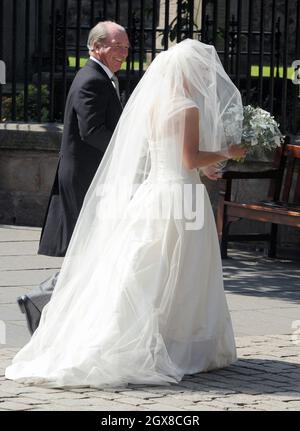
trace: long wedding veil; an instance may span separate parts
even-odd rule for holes
[[[69,312],[75,309],[78,322],[86,322],[94,315],[92,310],[97,304],[91,304],[91,310],[81,307],[82,300],[87,293],[87,280],[93,283],[93,272],[118,240],[117,232],[120,222],[127,217],[135,194],[151,171],[151,145],[155,144],[159,148],[163,148],[168,155],[168,165],[175,179],[183,174],[182,154],[184,139],[186,110],[196,107],[199,111],[199,124],[194,126],[199,128],[199,149],[203,151],[219,152],[225,150],[230,143],[240,143],[242,127],[243,111],[240,93],[224,70],[214,47],[188,38],[163,53],[158,54],[147,70],[132,94],[126,105],[103,158],[85,198],[51,301],[44,308],[40,324],[29,343],[19,352],[14,361],[26,359],[26,352],[33,348],[35,354],[46,351],[50,340],[64,341],[63,324],[67,325]],[[101,301],[105,303],[105,295],[110,289],[110,280],[117,267],[107,268],[95,278]]]
[[[199,110],[199,149],[204,151],[219,152],[225,151],[230,143],[240,143],[242,130],[243,110],[240,93],[225,71],[214,47],[191,39],[186,39],[168,50],[159,54],[151,64],[135,89],[124,109],[106,152],[86,196],[76,227],[69,246],[56,291],[67,290],[69,278],[75,278],[74,273],[83,273],[85,260],[90,264],[93,259],[96,265],[109,244],[117,224],[124,215],[134,193],[147,177],[151,167],[149,143],[152,140],[168,146],[169,162],[173,167],[174,173],[181,174],[182,166],[182,153],[186,110],[196,106]]]

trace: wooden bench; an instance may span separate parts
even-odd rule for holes
[[[289,137],[286,137],[283,146],[279,148],[275,155],[273,164],[269,169],[259,172],[246,172],[226,171],[222,174],[222,178],[218,181],[219,191],[219,198],[217,212],[217,227],[220,243],[222,257],[227,258],[228,241],[247,241],[251,240],[260,241],[269,241],[268,254],[269,257],[276,257],[276,249],[278,225],[286,225],[300,228],[300,170],[297,161],[300,157],[300,146],[291,145]],[[265,200],[253,202],[236,202],[232,200],[232,181],[238,179],[261,179],[270,179],[270,185],[268,194]],[[241,219],[248,219],[268,223],[270,224],[270,231],[266,234],[230,234],[229,231],[231,223]],[[293,179],[296,180],[295,189]]]

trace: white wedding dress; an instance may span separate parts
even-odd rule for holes
[[[185,230],[184,220],[177,220],[172,216],[174,197],[169,194],[178,193],[183,184],[201,184],[197,170],[185,171],[185,176],[175,179],[168,166],[169,154],[152,143],[151,154],[151,170],[148,178],[140,187],[132,199],[128,212],[111,239],[112,248],[83,282],[80,300],[72,306],[72,300],[61,319],[59,332],[55,334],[45,334],[45,338],[39,336],[39,328],[27,346],[15,357],[14,362],[6,371],[6,377],[26,383],[45,384],[49,386],[89,386],[94,387],[117,386],[128,383],[149,384],[165,384],[179,382],[185,375],[227,366],[237,358],[231,321],[224,294],[220,253],[214,218],[206,189],[204,193],[204,224],[201,230]],[[170,219],[156,220],[150,216],[159,199],[169,202]],[[34,337],[40,338],[35,350]],[[46,312],[42,319],[47,319]],[[179,187],[173,187],[175,182]]]
[[[126,105],[110,145],[88,192],[51,300],[44,308],[39,326],[29,342],[19,351],[6,371],[6,377],[27,384],[44,385],[50,387],[92,387],[99,388],[137,384],[166,385],[179,382],[185,374],[193,374],[227,366],[236,360],[236,350],[231,320],[224,293],[221,260],[215,222],[209,198],[196,170],[188,170],[183,165],[183,153],[186,113],[192,106],[200,111],[200,143],[203,151],[219,151],[224,140],[223,115],[227,114],[226,106],[242,109],[240,94],[225,73],[213,47],[194,41],[185,41],[157,56],[149,68]],[[123,184],[123,177],[129,185],[139,184],[131,195],[113,193],[119,180]],[[187,227],[193,215],[204,221],[196,228]],[[192,203],[196,211],[179,214],[185,202]],[[227,86],[217,86],[216,76],[220,76]],[[205,75],[198,70],[202,62],[206,69]],[[114,185],[109,192],[99,186]]]

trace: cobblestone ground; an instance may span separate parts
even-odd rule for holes
[[[293,343],[291,335],[269,335],[265,336],[237,337],[238,361],[234,364],[227,368],[215,371],[187,376],[177,385],[165,386],[158,386],[130,385],[125,388],[116,388],[112,390],[76,389],[66,391],[59,389],[49,389],[40,387],[26,386],[4,379],[4,369],[9,363],[17,349],[0,349],[0,410],[56,410],[86,410],[109,411],[120,410],[141,411],[170,411],[248,410],[252,411],[273,410],[300,410],[300,374],[299,345]]]
[[[109,390],[79,389],[66,391],[59,389],[49,389],[33,386],[25,386],[5,379],[4,371],[14,355],[30,338],[24,315],[20,311],[16,303],[17,296],[28,293],[60,268],[62,259],[36,255],[41,229],[4,226],[0,227],[0,411],[26,410],[86,410],[111,411],[115,410],[144,411],[170,410],[175,411],[230,410],[300,410],[300,264],[293,259],[268,259],[257,253],[231,249],[229,259],[223,261],[225,289],[237,342],[238,361],[226,369],[186,376],[179,384],[168,386],[130,385],[125,388],[116,388]]]

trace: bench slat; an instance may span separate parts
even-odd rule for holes
[[[256,211],[266,211],[266,212],[282,214],[287,216],[300,217],[300,213],[299,211],[295,211],[295,208],[286,207],[288,208],[286,208],[280,205],[281,206],[269,206],[266,204],[259,202],[253,203],[239,203],[235,202],[225,201],[226,206],[236,207],[235,208],[241,207],[249,210]]]
[[[275,211],[270,208],[258,205],[253,205],[239,204],[231,205],[231,203],[227,207],[227,216],[235,218],[245,218],[249,219],[263,222],[267,222],[275,224],[286,225],[300,228],[300,213],[282,210],[277,210]]]

